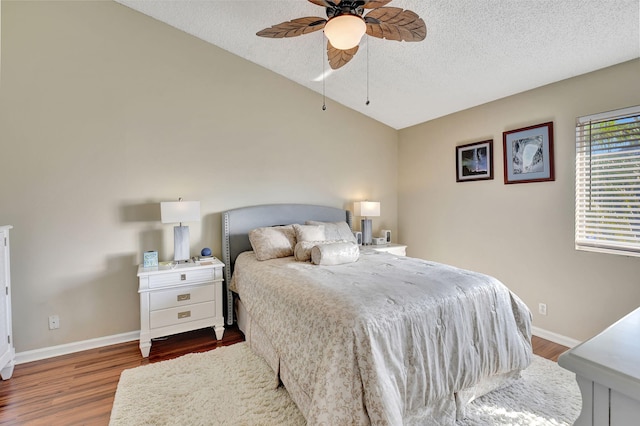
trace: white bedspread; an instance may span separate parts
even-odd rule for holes
[[[281,370],[286,370],[296,382],[295,388],[288,389],[310,425],[374,424],[379,425],[424,424],[455,424],[455,393],[479,383],[483,378],[526,368],[531,361],[531,314],[523,302],[496,279],[489,276],[423,260],[386,254],[362,255],[358,262],[336,266],[318,266],[305,262],[296,262],[292,257],[259,262],[252,252],[244,252],[237,258],[231,286],[240,296],[248,312],[267,334],[276,350]]]

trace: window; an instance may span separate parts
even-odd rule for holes
[[[577,118],[576,130],[575,224],[575,243],[576,249],[634,256],[640,256],[640,106]]]

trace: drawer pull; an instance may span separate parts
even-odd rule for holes
[[[185,281],[186,279],[186,274],[181,274],[180,279],[182,280],[180,281]]]
[[[190,293],[186,294],[182,294],[177,296],[177,300],[178,302],[182,301],[186,301],[190,300]]]
[[[178,319],[182,319],[187,318],[191,316],[191,311],[186,311],[182,312],[179,312],[178,315]]]

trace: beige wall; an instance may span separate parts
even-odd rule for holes
[[[0,97],[0,224],[12,224],[12,261],[14,340],[18,352],[139,330],[136,266],[145,250],[158,249],[162,260],[173,257],[173,226],[159,223],[159,202],[179,198],[201,201],[203,222],[190,224],[192,251],[208,246],[220,256],[220,217],[223,210],[254,204],[295,202],[347,207],[354,201],[367,198],[382,201],[382,216],[374,222],[374,229],[397,229],[397,131],[331,102],[323,113],[321,96],[284,78],[114,2],[2,2],[2,77]],[[60,330],[48,331],[47,316],[60,314]]]
[[[640,59],[527,92],[399,131],[399,186],[398,201],[399,238],[409,246],[408,255],[427,258],[487,273],[499,278],[525,301],[534,313],[534,326],[577,340],[589,338],[640,305],[640,258],[575,251],[573,238],[574,216],[574,175],[575,119],[579,116],[640,104]],[[504,186],[502,132],[549,121],[554,121],[556,181]],[[455,146],[482,140],[493,139],[495,180],[455,183]],[[539,302],[548,304],[548,316],[538,315]]]

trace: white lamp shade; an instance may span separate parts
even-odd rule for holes
[[[200,201],[177,201],[175,202],[161,202],[161,223],[172,223],[195,222],[200,221]]]
[[[326,24],[324,28],[324,32],[333,47],[342,50],[347,50],[356,46],[360,43],[361,37],[366,33],[366,24],[363,19],[359,16],[349,14],[345,14],[331,18]]]
[[[380,216],[380,202],[362,201],[364,202],[354,202],[354,212],[355,216],[368,217],[376,217]]]

